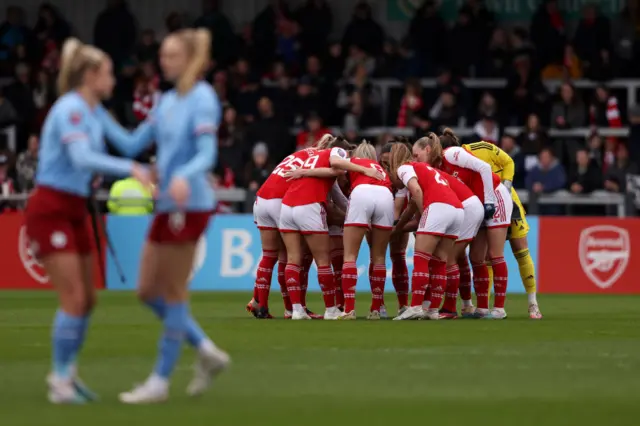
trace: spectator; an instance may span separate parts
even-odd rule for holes
[[[460,125],[461,111],[456,96],[452,90],[443,90],[441,93],[439,98],[429,112],[429,117],[434,123],[434,127],[448,126],[455,127]]]
[[[366,1],[360,1],[355,7],[352,19],[347,26],[343,38],[342,43],[345,48],[353,46],[360,46],[366,53],[375,57],[381,52],[384,39],[384,32],[381,26],[377,22],[373,20],[371,7]]]
[[[245,142],[246,131],[243,123],[233,107],[228,107],[224,110],[223,119],[218,134],[218,144],[219,148],[218,163],[224,167],[230,169],[234,176],[242,176],[244,165],[249,156]],[[244,184],[244,182],[236,182],[239,184]]]
[[[410,24],[408,35],[412,47],[417,53],[424,70],[423,76],[431,76],[435,75],[436,69],[434,65],[446,57],[446,51],[448,30],[444,21],[439,13],[438,6],[435,0],[427,0],[417,10]]]
[[[489,92],[487,91],[482,94],[477,110],[477,115],[473,118],[476,120],[482,117],[486,116],[490,116],[496,118],[499,123],[500,121],[498,114],[498,107],[497,102],[494,96]]]
[[[16,79],[13,83],[6,87],[5,95],[15,109],[20,119],[17,128],[17,151],[20,152],[26,148],[26,142],[35,114],[36,110],[33,98],[33,89],[31,83],[30,67],[26,63],[21,63],[16,66],[15,74]]]
[[[4,153],[0,152],[0,213],[14,210],[15,203],[11,201],[2,201],[2,198],[15,194],[15,186],[12,179],[10,178],[9,173],[11,158],[6,152]]]
[[[550,149],[546,148],[539,153],[539,163],[530,170],[525,178],[527,190],[538,195],[552,193],[566,188],[566,174],[564,168],[554,156]],[[562,210],[557,206],[541,206],[540,211],[541,214],[561,214]]]
[[[468,9],[471,14],[473,24],[479,36],[480,47],[484,49],[487,45],[496,24],[494,13],[490,11],[486,5],[484,0],[466,0],[462,7]]]
[[[137,31],[135,18],[129,10],[126,0],[108,0],[106,9],[99,14],[94,27],[94,44],[99,48],[106,52],[112,59],[117,70],[129,57],[133,52],[133,41],[137,40]]]
[[[558,63],[562,62],[563,53],[563,49],[566,39],[566,30],[564,20],[561,12],[558,8],[558,4],[557,0],[544,0],[535,13],[532,19],[530,32],[532,41],[537,49],[539,64],[542,67],[554,62]]]
[[[603,170],[604,156],[604,145],[603,140],[598,133],[594,132],[588,136],[587,141],[587,149],[588,155],[590,160],[594,161],[600,170]]]
[[[48,41],[53,41],[57,46],[61,46],[64,41],[71,35],[71,30],[69,25],[54,7],[49,3],[42,3],[39,9],[38,16],[38,20],[35,26],[34,31],[38,43],[39,53],[36,58],[39,60],[44,56],[44,48]],[[134,39],[128,39],[130,43]]]
[[[374,108],[369,105],[364,97],[363,92],[359,91],[354,91],[349,98],[348,108],[344,117],[343,126],[344,132],[352,135],[347,137],[348,140],[352,141],[356,139],[355,133],[356,133],[363,128],[374,126],[376,122],[376,112]]]
[[[194,25],[196,28],[200,27],[208,29],[211,33],[212,37],[212,57],[220,67],[225,67],[233,61],[237,46],[237,39],[232,26],[228,18],[221,12],[218,0],[202,0],[202,4],[203,14],[195,21]]]
[[[637,2],[626,2],[624,7],[613,22],[612,29],[612,46],[613,52],[620,62],[619,71],[622,77],[635,77],[639,68],[635,64],[634,57],[639,50],[636,28],[638,19],[637,18],[640,14],[640,4]]]
[[[396,125],[402,128],[407,127],[413,123],[413,117],[414,113],[422,109],[423,105],[423,102],[421,94],[421,88],[420,81],[416,79],[408,79],[405,83],[405,92],[401,100]]]
[[[284,61],[287,66],[298,69],[299,61],[299,48],[298,35],[300,31],[299,25],[296,21],[287,19],[280,19],[277,26],[277,34],[276,55]]]
[[[291,14],[288,5],[284,0],[271,0],[267,6],[259,13],[253,22],[252,31],[252,39],[255,47],[254,56],[255,65],[260,69],[264,69],[273,59],[276,48],[276,33],[278,21],[284,19],[291,19]]]
[[[41,69],[37,74],[37,78],[33,90],[33,100],[36,111],[35,129],[40,129],[45,119],[48,112],[56,97],[55,88],[48,73]]]
[[[319,54],[324,52],[329,34],[331,33],[333,17],[330,7],[326,0],[307,0],[305,4],[298,9],[296,13],[298,22],[301,29],[300,40],[303,52],[306,56]]]
[[[462,7],[459,12],[457,21],[450,33],[448,43],[448,51],[450,52],[449,63],[454,73],[461,76],[466,77],[471,76],[480,63],[480,56],[483,50],[482,39],[478,34],[477,28],[472,21],[472,12],[470,8],[466,7]]]
[[[349,49],[349,55],[346,60],[343,73],[345,78],[349,78],[354,77],[358,67],[362,66],[366,71],[366,75],[368,76],[372,75],[375,70],[376,63],[374,58],[367,55],[367,54],[363,49],[356,45],[352,45]]]
[[[531,114],[527,117],[527,121],[519,136],[519,143],[522,149],[522,153],[527,157],[532,156],[536,156],[543,148],[547,147],[549,140],[546,132],[542,127],[539,118],[536,114]]]
[[[247,164],[245,175],[245,180],[248,184],[247,186],[250,191],[257,191],[259,188],[266,180],[272,172],[273,168],[269,163],[268,147],[265,143],[259,142],[254,147],[252,151],[252,157],[251,162]]]
[[[222,163],[218,163],[218,165],[214,171],[213,176],[210,182],[211,185],[214,190],[231,189],[236,188],[236,177],[231,169],[222,165]],[[215,213],[233,213],[233,208],[232,203],[221,201],[217,203]]]
[[[287,125],[276,117],[272,101],[267,97],[261,97],[258,102],[258,109],[260,118],[253,123],[248,132],[247,141],[251,147],[261,141],[266,143],[270,157],[275,163],[279,162],[294,150],[294,145],[290,136]]]
[[[527,116],[531,113],[535,113],[539,115],[544,109],[544,105],[547,100],[547,92],[540,79],[534,73],[532,69],[531,59],[528,54],[524,53],[514,57],[515,72],[509,78],[506,91],[510,95],[509,103],[510,107],[509,118],[510,125],[523,125]]]
[[[342,77],[345,66],[345,58],[343,52],[342,45],[339,43],[334,43],[330,45],[328,58],[326,60],[324,65],[325,73],[330,82],[336,82]]]
[[[582,64],[575,52],[572,45],[568,44],[565,47],[563,61],[558,63],[551,63],[544,68],[542,72],[542,78],[546,80],[551,79],[562,79],[566,80],[582,78],[583,71],[582,70]]]
[[[23,19],[24,12],[17,6],[8,6],[6,10],[6,20],[0,26],[0,63],[9,63],[8,61],[17,55],[18,46],[23,46],[29,42],[29,30],[24,26]],[[10,72],[10,70],[0,68],[0,73],[5,73]]]
[[[357,92],[359,97],[357,101],[359,104],[356,109],[352,111],[360,118],[360,125],[365,127],[376,124],[380,117],[374,117],[377,113],[377,107],[381,104],[381,99],[377,90],[368,79],[368,74],[365,65],[362,64],[356,67],[354,78],[347,83],[343,85],[337,99],[337,107],[344,109],[351,109],[352,104],[356,102],[353,95]]]
[[[140,38],[140,42],[136,49],[136,58],[138,62],[150,62],[157,63],[158,59],[159,43],[157,42],[154,30],[150,29],[145,29],[142,33]]]
[[[312,55],[307,57],[305,73],[304,77],[308,79],[316,92],[321,94],[322,90],[326,89],[327,82],[327,78],[323,74],[322,69],[322,65],[318,56]]]
[[[259,77],[251,68],[249,61],[244,58],[240,58],[236,63],[231,75],[231,85],[234,92],[234,104],[239,115],[246,121],[252,121],[256,115],[256,105],[260,97],[259,88]]]
[[[609,137],[604,140],[603,160],[602,169],[605,174],[609,171],[609,169],[615,165],[617,157],[617,152],[618,142],[615,138]]]
[[[44,46],[44,54],[42,60],[40,64],[42,70],[51,75],[57,74],[59,70],[60,58],[60,50],[59,46],[56,42],[52,40],[47,40]]]
[[[397,78],[402,79],[403,73],[403,69],[402,65],[403,59],[400,54],[397,43],[392,39],[388,39],[384,41],[382,54],[377,59],[374,75],[379,78]]]
[[[157,73],[153,62],[146,62],[141,64],[139,76],[136,82],[133,97],[133,111],[135,118],[138,123],[144,121],[147,117],[149,113],[157,103],[160,97],[159,85],[160,79]]]
[[[636,175],[639,173],[638,165],[630,161],[628,147],[624,144],[618,144],[616,151],[615,162],[608,169],[605,178],[604,186],[608,191],[615,192],[623,192],[626,187],[627,175],[631,174]]]
[[[430,111],[426,108],[421,109],[423,110],[417,111],[414,115],[413,119],[414,133],[414,139],[418,139],[427,135],[431,131],[436,130],[433,124],[429,115]]]
[[[16,169],[18,188],[21,193],[26,193],[32,190],[35,185],[34,181],[38,162],[39,140],[38,135],[32,134],[28,140],[28,146],[27,150],[19,154],[16,163]]]
[[[220,102],[223,107],[229,107],[230,105],[228,83],[228,76],[226,71],[221,70],[214,73],[212,79],[212,85],[217,95]]]
[[[636,164],[640,165],[640,107],[635,106],[630,109],[629,114],[630,131],[628,141],[629,139],[630,160]]]
[[[253,34],[253,29],[252,25],[248,24],[243,27],[238,41],[239,45],[236,58],[242,57],[255,58],[257,55],[257,50],[254,39]]]
[[[609,94],[609,90],[604,85],[600,85],[595,90],[595,95],[589,109],[590,119],[590,124],[599,127],[607,127],[618,128],[622,127],[622,123],[620,111],[616,97]]]
[[[497,144],[500,140],[500,129],[498,124],[494,116],[490,115],[485,115],[473,126],[473,137],[475,141],[483,141],[488,142],[493,144]]]
[[[323,126],[322,118],[317,113],[312,113],[307,117],[306,124],[306,130],[301,131],[297,136],[296,147],[297,150],[314,146],[317,141],[325,134],[330,132],[330,130]]]
[[[319,97],[316,93],[310,79],[306,78],[302,78],[299,82],[297,88],[297,95],[294,101],[294,125],[298,126],[302,125],[305,119],[312,113],[319,113],[322,107],[321,101]]]
[[[11,103],[4,95],[4,91],[2,87],[0,87],[0,129],[14,124],[18,121],[18,117],[17,113],[15,109]]]
[[[599,13],[595,4],[588,4],[583,7],[583,14],[575,33],[574,40],[575,49],[578,55],[585,65],[587,77],[593,78],[593,67],[602,61],[602,51],[610,52],[611,48],[611,26],[608,18]]]
[[[602,188],[602,172],[599,168],[597,162],[589,157],[589,152],[585,149],[579,149],[576,153],[576,157],[571,174],[569,182],[569,188],[572,193],[577,194],[588,194],[594,191]]]
[[[481,76],[490,78],[507,77],[511,63],[512,58],[512,54],[508,39],[507,32],[504,28],[499,27],[494,30],[489,44],[487,53],[484,57],[484,62],[481,69]]]
[[[586,123],[584,106],[576,94],[573,86],[569,83],[564,83],[560,86],[559,95],[559,100],[553,104],[551,115],[551,122],[553,127],[561,129],[584,127]]]
[[[514,137],[505,133],[500,140],[500,146],[503,151],[513,159],[515,171],[513,181],[513,185],[517,190],[525,187],[525,177],[526,173],[525,168],[525,158],[521,151],[521,148],[518,146]]]

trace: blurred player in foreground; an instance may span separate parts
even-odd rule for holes
[[[146,169],[130,160],[106,156],[102,125],[97,117],[106,113],[99,102],[110,96],[115,83],[110,59],[99,49],[81,43],[75,39],[68,39],[63,46],[58,86],[60,97],[51,109],[43,127],[35,189],[30,197],[25,215],[27,232],[34,254],[41,260],[50,279],[58,293],[60,306],[54,319],[52,336],[53,356],[52,371],[48,378],[49,400],[53,403],[83,403],[97,398],[77,377],[76,363],[87,333],[90,316],[96,300],[93,266],[91,234],[87,230],[87,205],[93,173],[99,173],[122,177],[131,175],[147,186],[151,184],[150,175]]]
[[[209,386],[213,377],[224,369],[230,361],[228,355],[216,346],[192,317],[188,305],[188,285],[197,243],[206,228],[215,205],[214,193],[209,184],[208,173],[215,162],[217,145],[216,133],[221,113],[218,99],[210,85],[198,80],[207,65],[210,49],[210,34],[205,30],[182,30],[166,37],[161,48],[160,62],[165,78],[175,83],[175,88],[162,95],[157,107],[143,124],[130,136],[112,120],[104,119],[109,139],[118,141],[134,155],[147,147],[155,140],[157,147],[157,168],[159,179],[159,197],[156,203],[156,213],[143,248],[138,287],[139,298],[163,321],[163,333],[160,339],[158,358],[152,374],[142,385],[119,395],[123,403],[138,404],[160,402],[168,399],[170,377],[177,364],[182,345],[185,340],[198,351],[198,358],[194,377],[187,389],[188,395],[202,394]]]
[[[502,182],[510,191],[514,207],[508,234],[509,241],[514,255],[518,263],[520,275],[528,296],[528,313],[531,319],[541,319],[542,317],[536,297],[536,289],[535,266],[528,246],[527,235],[530,229],[526,219],[525,209],[512,185],[515,172],[515,166],[511,157],[494,144],[482,141],[463,145],[462,147],[491,166],[493,172],[499,176]]]

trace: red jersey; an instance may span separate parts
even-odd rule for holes
[[[317,203],[326,203],[327,198],[336,179],[335,177],[329,178],[303,177],[292,182],[283,199],[282,204],[293,207]],[[317,151],[308,157],[302,166],[304,169],[327,168],[331,167],[330,162],[330,157],[335,156],[340,158],[347,159],[347,152],[341,148],[332,148],[324,150]]]
[[[442,176],[439,171],[423,163],[414,162],[401,166],[398,170],[398,177],[406,186],[412,178],[416,178],[423,193],[423,208],[428,208],[428,206],[434,203],[441,203],[448,204],[457,208],[462,208],[462,204],[447,182]]]
[[[367,184],[387,187],[391,192],[391,187],[392,185],[389,177],[383,168],[379,164],[377,161],[363,158],[351,158],[351,163],[364,167],[370,167],[375,169],[384,175],[384,180],[381,181],[357,172],[350,172],[348,173],[351,184],[351,191],[359,185]]]
[[[279,163],[279,164],[259,189],[256,195],[264,199],[279,199],[283,198],[293,181],[288,181],[284,176],[285,173],[296,169],[302,167],[305,161],[312,155],[318,151],[310,149],[304,149],[288,156]]]
[[[449,185],[458,198],[460,202],[463,202],[470,198],[475,196],[469,187],[466,186],[462,181],[455,177],[441,170],[439,172],[442,178],[447,181]]]
[[[491,166],[473,155],[463,148],[459,147],[451,147],[444,150],[443,157],[442,169],[446,172],[461,180],[483,203],[488,203],[497,204],[495,190],[501,182],[500,177],[491,171]]]

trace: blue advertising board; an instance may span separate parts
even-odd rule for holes
[[[200,240],[194,265],[191,287],[194,290],[252,291],[257,268],[261,254],[260,236],[255,226],[251,215],[218,215],[213,218],[206,233]],[[127,280],[126,284],[121,283],[111,253],[107,257],[107,288],[111,290],[130,290],[135,288],[142,246],[144,242],[150,222],[151,216],[116,216],[110,215],[107,220],[107,230],[113,242],[116,253]],[[369,291],[368,275],[369,253],[367,244],[363,244],[358,259],[358,291]],[[506,255],[510,276],[508,286],[510,292],[525,292],[518,274],[518,265],[509,248]],[[538,218],[528,218],[531,228],[529,239],[530,250],[535,262],[538,257]],[[310,274],[309,287],[310,291],[319,291],[314,265]],[[413,236],[407,251],[407,262],[411,272],[413,264]],[[391,282],[391,263],[388,258],[387,263],[388,272],[387,291],[394,291]],[[277,286],[275,274],[273,284]]]

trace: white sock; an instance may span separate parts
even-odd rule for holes
[[[209,339],[204,339],[200,344],[197,349],[199,354],[209,354],[215,351],[216,347],[216,345]]]
[[[304,307],[300,304],[293,304],[293,311],[296,312],[305,312],[305,311]]]
[[[472,300],[471,299],[469,300],[462,300],[462,303],[463,307],[468,307],[473,306]]]
[[[147,383],[148,385],[154,388],[168,388],[169,384],[168,380],[160,376],[155,373],[154,373],[148,378]]]
[[[530,305],[533,304],[537,304],[537,296],[535,292],[531,293],[528,293],[528,302]]]
[[[422,309],[424,310],[428,310],[430,306],[431,302],[429,301],[423,301],[422,304]]]

